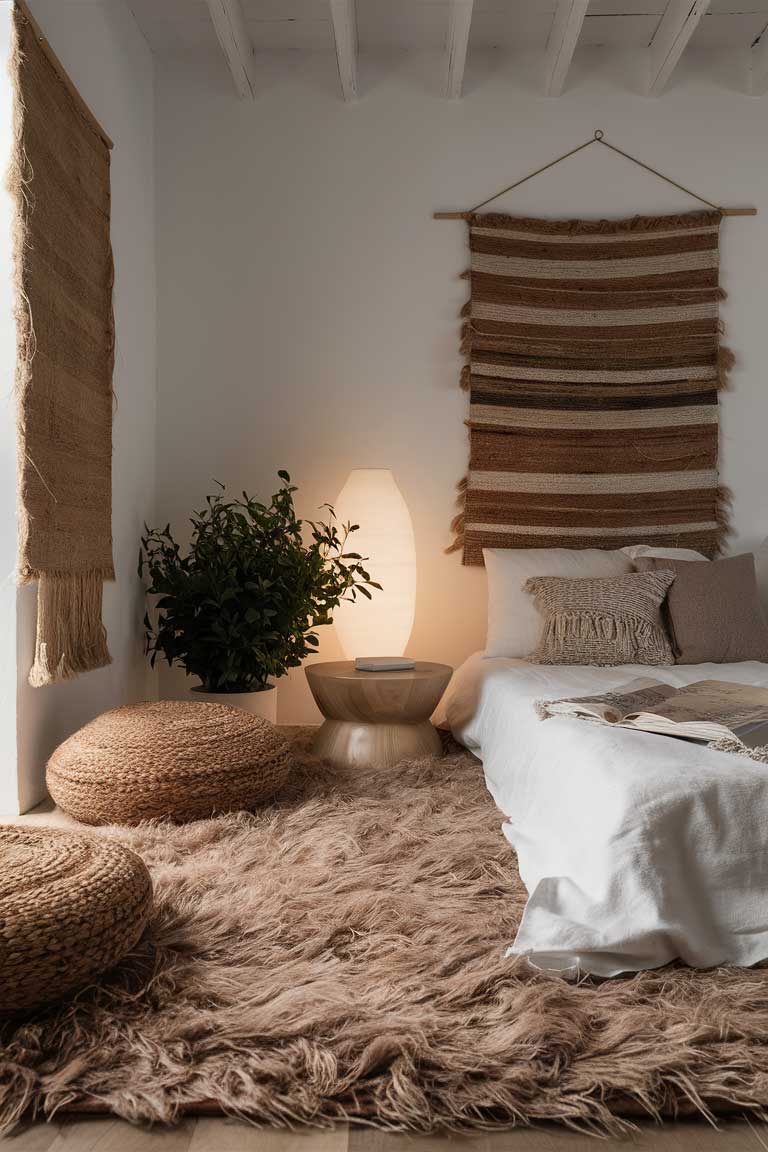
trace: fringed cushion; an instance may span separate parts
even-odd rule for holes
[[[525,590],[535,597],[537,608],[544,618],[544,628],[539,647],[528,656],[530,662],[544,664],[611,665],[630,664],[664,665],[674,663],[670,642],[661,622],[660,607],[675,576],[672,571],[655,571],[598,579],[591,578],[571,579],[552,577],[533,577],[525,582]]]
[[[180,822],[205,818],[217,813],[251,808],[271,798],[284,783],[290,769],[288,744],[271,723],[227,705],[174,701],[131,704],[105,713],[68,738],[53,754],[47,766],[47,784],[52,797],[62,809],[87,825],[112,823],[132,825],[148,819],[165,818]]]
[[[2,827],[0,831],[0,1015],[30,1009],[59,998],[115,965],[136,944],[148,919],[152,902],[152,886],[146,866],[134,852],[113,842],[58,829],[27,827]]]

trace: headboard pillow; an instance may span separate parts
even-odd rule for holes
[[[620,550],[549,548],[535,549],[483,549],[488,585],[488,625],[485,657],[526,658],[539,642],[542,632],[542,619],[536,608],[533,597],[523,589],[529,577],[597,578],[623,575],[633,570],[632,560]]]
[[[666,624],[670,634],[676,664],[686,664],[755,661],[768,662],[768,624],[759,599],[754,555],[749,553],[701,564],[671,559],[638,558],[635,562],[637,569],[645,572],[662,569],[674,571],[676,578],[669,591],[665,607]]]

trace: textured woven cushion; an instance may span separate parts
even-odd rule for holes
[[[205,818],[215,813],[253,807],[271,797],[285,781],[290,765],[287,743],[269,722],[227,705],[173,701],[130,705],[106,712],[67,739],[53,754],[47,766],[48,789],[59,807],[87,824],[134,824],[146,819],[163,818],[182,821]]]
[[[526,579],[536,576],[570,578],[602,578],[632,572],[632,560],[620,550],[551,548],[525,549],[483,549],[488,585],[488,622],[485,657],[525,658],[541,637],[542,622],[531,598],[524,590]]]
[[[535,663],[550,664],[616,665],[621,664],[672,664],[673,656],[669,640],[660,623],[659,607],[675,577],[671,571],[653,571],[600,579],[568,579],[536,576],[525,583],[525,590],[535,597],[537,608],[545,620],[540,646],[527,658]]]
[[[151,881],[144,863],[133,852],[108,840],[57,829],[2,826],[0,836],[0,1014],[30,1009],[62,996],[117,963],[136,943],[147,921],[152,901]]]

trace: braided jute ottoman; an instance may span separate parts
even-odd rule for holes
[[[273,796],[286,780],[291,765],[288,744],[269,722],[227,705],[179,701],[163,701],[128,705],[102,714],[63,742],[48,761],[47,782],[51,796],[62,809],[86,824],[117,823],[131,825],[147,819],[167,818],[177,822],[206,818],[214,814],[255,807]]]
[[[146,866],[136,854],[117,844],[85,834],[57,829],[3,825],[0,829],[0,1015],[29,1010],[60,997],[115,965],[137,942],[149,917],[152,901],[152,886]]]

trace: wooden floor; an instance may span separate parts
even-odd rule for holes
[[[739,1152],[768,1152],[768,1128],[742,1121],[725,1123],[717,1130],[699,1122],[684,1122],[664,1126],[644,1125],[638,1134],[623,1140],[602,1140],[570,1133],[555,1127],[480,1135],[470,1139],[392,1135],[365,1129],[340,1127],[329,1131],[303,1130],[297,1132],[257,1129],[230,1120],[202,1118],[185,1120],[178,1128],[139,1128],[117,1120],[93,1118],[30,1126],[15,1136],[0,1139],[1,1152],[508,1152],[598,1152],[619,1149],[629,1152]]]

